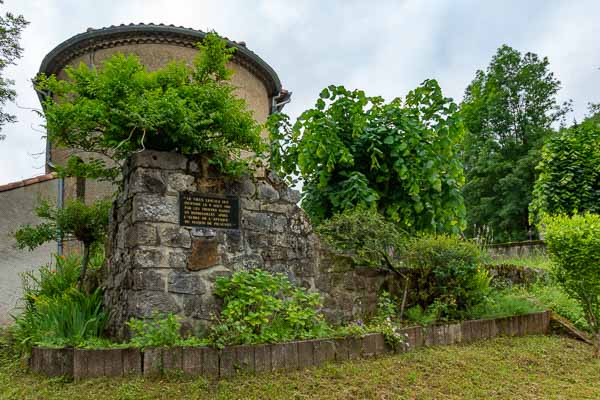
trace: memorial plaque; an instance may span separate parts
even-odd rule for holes
[[[209,195],[192,192],[184,192],[180,194],[180,224],[184,226],[230,229],[239,229],[239,212],[240,208],[239,203],[239,198],[234,196],[225,196]]]

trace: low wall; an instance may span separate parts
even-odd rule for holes
[[[495,258],[504,257],[526,257],[544,254],[546,250],[546,243],[542,240],[531,240],[533,241],[512,242],[489,245],[488,251],[491,256]]]
[[[48,376],[68,376],[77,380],[100,377],[117,377],[131,375],[157,376],[167,372],[182,371],[189,375],[219,378],[231,376],[239,372],[251,373],[281,370],[292,370],[321,365],[329,362],[372,357],[388,353],[409,351],[418,347],[464,343],[501,336],[520,336],[549,333],[550,311],[497,319],[475,320],[452,324],[405,328],[400,331],[408,338],[402,347],[394,350],[386,344],[382,334],[368,334],[362,337],[354,337],[298,341],[274,344],[235,346],[227,347],[220,351],[207,347],[190,347],[152,348],[142,351],[135,349],[119,349],[97,350],[33,348],[29,366],[33,372]]]

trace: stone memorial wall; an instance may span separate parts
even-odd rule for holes
[[[284,273],[296,284],[321,294],[324,302],[324,312],[330,320],[339,321],[359,318],[375,310],[378,291],[388,278],[385,274],[351,266],[348,261],[332,257],[320,244],[304,212],[298,207],[299,193],[271,174],[263,178],[253,176],[234,181],[226,178],[215,172],[205,159],[190,158],[174,153],[144,151],[133,156],[124,172],[124,185],[113,206],[107,248],[107,264],[104,272],[105,302],[110,312],[109,329],[112,335],[119,338],[127,337],[125,322],[132,318],[149,318],[155,313],[174,313],[182,316],[185,329],[196,331],[202,328],[219,308],[219,301],[212,293],[216,278],[239,270],[257,268]]]

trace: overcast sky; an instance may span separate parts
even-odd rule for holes
[[[134,22],[174,24],[201,30],[214,30],[233,40],[243,41],[277,71],[285,88],[293,91],[292,103],[285,110],[293,117],[312,105],[321,89],[332,83],[363,89],[370,95],[382,95],[388,99],[401,96],[427,78],[437,79],[446,95],[460,102],[466,85],[473,79],[476,69],[485,69],[498,46],[507,44],[523,52],[530,51],[549,58],[551,69],[563,84],[558,100],[573,99],[575,110],[572,116],[579,119],[585,114],[588,102],[600,102],[600,1],[519,0],[515,1],[419,0],[302,1],[152,0],[6,0],[3,9],[22,14],[31,22],[22,36],[24,55],[17,67],[7,69],[7,75],[16,80],[17,102],[20,107],[39,108],[39,103],[30,83],[45,55],[61,42],[91,27],[96,28],[117,24]],[[19,122],[5,127],[2,132],[8,137],[0,143],[0,184],[44,174],[44,142],[39,125],[43,123],[32,111],[12,105],[6,108],[17,115]]]

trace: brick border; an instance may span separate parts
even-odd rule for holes
[[[148,348],[143,351],[136,349],[118,349],[96,350],[33,348],[29,364],[33,372],[48,376],[69,376],[77,381],[88,378],[139,375],[154,377],[170,371],[181,371],[185,374],[218,378],[231,376],[240,373],[250,373],[283,370],[296,370],[331,362],[373,357],[394,352],[385,342],[382,334],[376,333],[357,337],[334,338],[298,341],[273,344],[230,346],[220,351],[207,347],[194,347]],[[399,353],[426,346],[448,345],[460,343],[467,343],[499,336],[522,336],[534,334],[548,334],[550,327],[550,311],[496,319],[465,321],[461,323],[404,328],[400,331],[408,336],[406,343],[395,351]]]

